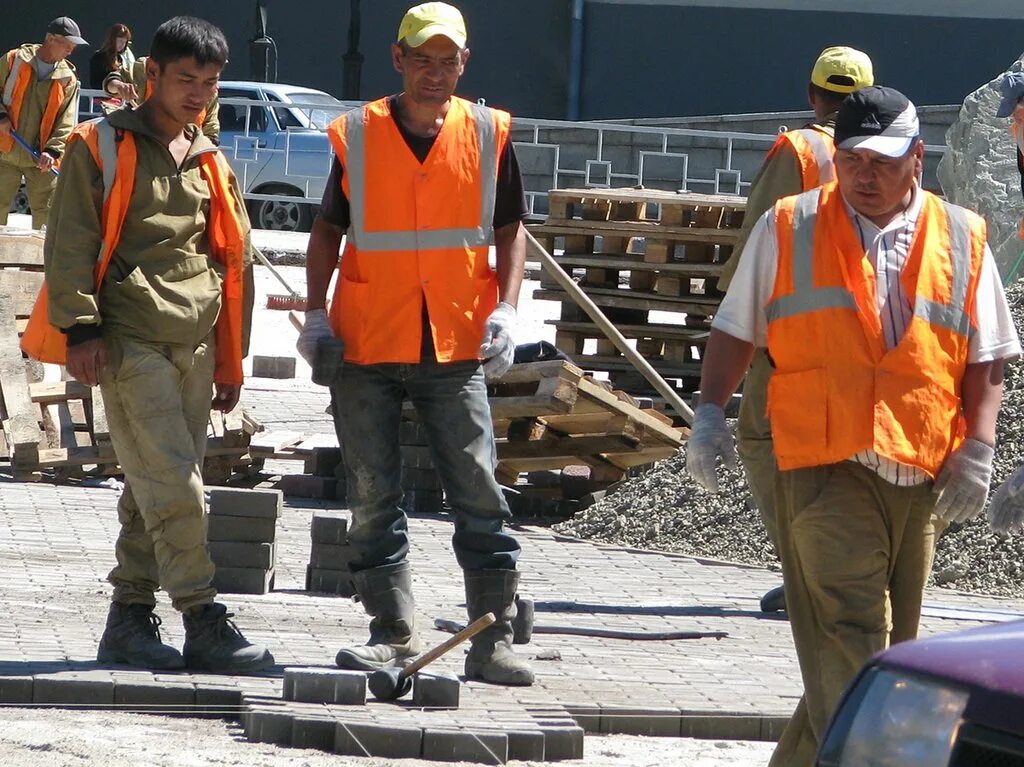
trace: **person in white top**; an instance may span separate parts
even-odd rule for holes
[[[853,93],[840,106],[835,130],[837,182],[781,201],[755,224],[712,329],[702,367],[701,396],[687,448],[687,470],[706,490],[717,491],[716,461],[735,463],[735,447],[722,408],[742,378],[756,347],[765,348],[774,365],[768,400],[776,457],[780,465],[775,491],[787,608],[806,690],[772,758],[771,767],[811,767],[829,719],[846,685],[873,653],[916,634],[924,585],[930,570],[937,529],[950,522],[966,523],[982,511],[989,487],[1004,363],[1022,351],[980,218],[919,188],[923,150],[915,107],[897,90],[875,86]]]

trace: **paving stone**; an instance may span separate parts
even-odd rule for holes
[[[114,689],[114,703],[119,706],[130,707],[144,713],[185,713],[192,716],[196,708],[196,686],[191,683],[171,683],[164,681],[118,681]]]
[[[790,716],[775,716],[767,715],[762,717],[761,721],[760,734],[759,740],[769,742],[776,742],[780,740],[782,733],[789,721]]]
[[[338,545],[347,545],[348,515],[338,512],[316,511],[313,516],[311,523],[311,540],[315,543],[320,543]]]
[[[334,669],[313,669],[285,668],[284,673],[284,681],[283,696],[285,700],[316,703],[324,703],[348,705],[365,705],[367,690],[367,675],[363,672]]]
[[[212,686],[205,684],[197,684],[196,689],[196,711],[198,716],[209,718],[239,719],[241,714],[242,698],[242,691],[238,687],[226,686]]]
[[[208,540],[212,542],[226,541],[231,542],[261,542],[274,543],[276,536],[276,519],[268,518],[226,516],[221,515],[209,515],[208,520]]]
[[[294,714],[286,711],[255,709],[243,714],[242,719],[245,735],[248,741],[283,745],[291,745]]]
[[[753,740],[760,740],[762,716],[756,715],[703,715],[683,714],[679,734],[683,737],[703,739]]]
[[[347,545],[341,545],[327,544],[314,542],[311,547],[310,554],[310,566],[316,569],[341,570],[348,571],[350,562],[357,557],[354,547]]]
[[[35,675],[33,687],[33,703],[39,705],[49,704],[64,707],[85,707],[108,706],[114,704],[114,692],[115,684],[113,678],[80,678],[67,675]]]
[[[585,732],[598,734],[601,733],[601,708],[600,704],[591,702],[592,703],[563,703],[565,709]]]
[[[585,733],[583,728],[578,726],[556,726],[541,725],[541,730],[544,734],[545,756],[545,761],[554,761],[582,759],[584,755],[584,745]]]
[[[352,579],[352,574],[347,570],[340,570],[318,569],[307,565],[306,574],[306,583],[305,587],[307,591],[339,595],[346,597],[351,597],[355,595],[355,589]]]
[[[266,489],[252,489],[216,487],[209,489],[209,516],[253,517],[275,519],[281,516],[283,501],[283,496],[280,490]]]
[[[417,727],[397,726],[344,720],[338,722],[336,726],[334,752],[343,755],[370,756],[398,759],[405,758],[418,758],[422,755],[423,730]]]
[[[277,487],[283,492],[285,496],[302,498],[335,500],[337,481],[334,477],[323,477],[310,474],[291,474],[282,476]]]
[[[33,676],[5,676],[0,678],[0,703],[8,705],[15,704],[31,704],[33,700]]]
[[[459,709],[461,685],[459,678],[451,674],[435,675],[420,672],[413,676],[412,705],[429,709]]]
[[[291,746],[297,748],[315,749],[330,752],[334,750],[337,723],[335,719],[323,717],[310,717],[296,716],[293,721],[292,727]]]
[[[219,593],[240,594],[265,594],[272,590],[275,580],[275,569],[230,567],[216,567],[212,585]]]
[[[208,543],[208,548],[212,561],[218,568],[222,567],[272,569],[275,563],[275,549],[274,544],[262,542],[213,541]]]
[[[319,477],[339,478],[339,472],[343,471],[343,460],[341,448],[325,447],[318,447],[313,449],[310,456],[306,461],[306,472]]]
[[[423,759],[448,762],[457,761],[467,761],[488,764],[503,764],[507,762],[509,745],[507,735],[493,732],[477,731],[460,731],[438,730],[426,728],[423,735]]]
[[[535,730],[511,730],[507,732],[508,744],[508,759],[526,761],[545,761],[545,735],[540,729]]]
[[[636,708],[611,706],[602,706],[600,725],[602,734],[619,734],[642,735],[661,737],[679,737],[681,713],[678,708],[647,706]]]
[[[296,366],[296,359],[291,357],[252,355],[252,376],[257,378],[290,379],[295,378]]]

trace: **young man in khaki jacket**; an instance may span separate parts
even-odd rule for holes
[[[74,66],[67,60],[77,45],[87,45],[76,23],[68,17],[59,17],[48,25],[43,44],[25,44],[0,56],[0,226],[6,225],[11,205],[24,177],[34,230],[46,225],[55,179],[52,170],[61,158],[67,138],[75,124],[80,87]],[[16,142],[11,134],[13,129],[37,153],[36,157]]]
[[[137,153],[131,194],[118,241],[100,289],[94,285],[94,269],[104,236],[104,173],[85,138],[71,140],[54,199],[56,215],[47,232],[45,252],[50,322],[67,333],[67,371],[84,384],[100,385],[114,449],[125,472],[126,486],[118,507],[121,531],[116,547],[117,565],[108,577],[115,589],[98,655],[100,661],[160,669],[187,667],[222,672],[261,671],[274,663],[269,651],[245,641],[224,606],[214,602],[213,565],[206,549],[207,527],[201,471],[210,407],[229,412],[239,400],[244,342],[241,317],[242,270],[250,271],[249,224],[235,178],[223,164],[224,192],[208,176],[218,149],[194,127],[195,118],[214,93],[228,52],[222,31],[203,20],[178,16],[157,29],[147,70],[153,94],[139,110],[120,110],[103,119],[116,131],[119,158],[133,147]],[[154,593],[161,586],[184,617],[186,636],[183,654],[161,642]],[[214,244],[225,214],[234,226],[235,259],[220,264]],[[237,318],[233,345],[222,342],[220,315]],[[226,358],[238,373],[228,381],[221,376]]]

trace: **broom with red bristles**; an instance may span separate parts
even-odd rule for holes
[[[257,248],[253,246],[253,253],[260,262],[269,269],[272,274],[284,287],[289,294],[271,294],[267,296],[267,309],[289,311],[294,310],[304,312],[307,306],[307,298],[293,289],[278,271],[274,267],[263,253]]]

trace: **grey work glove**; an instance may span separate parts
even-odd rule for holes
[[[989,507],[988,516],[991,529],[996,532],[1007,533],[1020,532],[1024,527],[1024,465],[1015,471],[1010,477],[1001,484],[994,494]]]
[[[730,469],[736,465],[737,457],[732,433],[726,424],[724,410],[718,405],[707,403],[698,406],[695,411],[691,434],[687,442],[687,469],[691,477],[708,492],[717,493],[719,488],[716,466],[717,459],[721,458],[724,465]]]
[[[321,309],[306,311],[304,325],[296,344],[296,348],[305,361],[311,366],[314,364],[318,341],[322,338],[328,338],[333,336],[325,309]]]
[[[483,361],[483,370],[487,378],[499,378],[514,364],[515,344],[512,334],[512,329],[517,317],[516,309],[510,304],[501,301],[487,319],[479,353]]]
[[[994,448],[974,439],[967,439],[946,459],[935,482],[934,491],[938,494],[934,514],[948,523],[966,523],[978,515],[984,508],[991,480]]]

